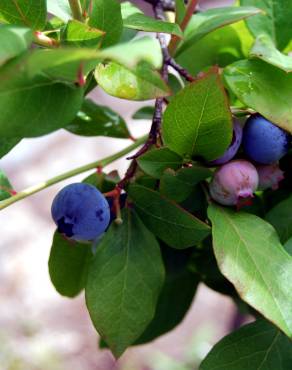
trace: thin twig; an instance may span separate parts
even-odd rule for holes
[[[194,77],[184,68],[173,59],[175,58],[170,57],[170,58],[167,63],[168,63],[168,65],[172,67],[183,77],[188,81],[191,82],[195,81],[195,77]]]
[[[149,148],[158,143],[162,143],[162,140],[160,132],[163,113],[163,106],[165,102],[165,98],[161,97],[156,99],[155,104],[155,108],[151,127],[149,133],[148,138],[142,147],[132,156],[127,158],[132,161],[124,177],[117,186],[122,190],[128,182],[134,177],[137,167],[137,158],[138,158],[149,150]],[[169,53],[167,41],[165,34],[157,33],[157,38],[160,44],[161,49],[163,57],[163,63],[161,71],[161,77],[166,83],[168,79],[168,66],[172,66],[178,73],[188,81],[192,82],[196,79],[188,73],[189,72],[177,63],[176,63]],[[156,19],[165,20],[164,14],[163,3],[161,0],[144,0],[152,4],[154,13]]]
[[[105,158],[85,165],[66,172],[62,174],[40,183],[32,186],[22,191],[16,193],[15,195],[0,202],[0,210],[5,208],[16,202],[26,198],[32,195],[53,185],[70,178],[95,168],[104,167],[127,154],[138,147],[145,141],[146,137],[144,136],[136,140],[136,142],[130,145],[118,152],[112,155]]]

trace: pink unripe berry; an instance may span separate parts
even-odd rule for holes
[[[270,188],[274,189],[272,190],[277,190],[279,186],[279,182],[284,179],[284,172],[280,169],[278,164],[274,164],[270,165],[265,165],[257,166],[257,169],[259,177],[259,188],[260,190],[264,190]]]
[[[245,160],[234,160],[222,166],[215,171],[213,178],[210,184],[210,193],[212,198],[219,203],[223,205],[240,205],[244,199],[250,199],[258,186],[259,178],[256,168],[249,162]]]

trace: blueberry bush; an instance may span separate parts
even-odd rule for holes
[[[240,0],[233,6],[202,10],[196,0],[141,0],[145,13],[132,1],[104,0],[0,0],[0,155],[4,156],[24,138],[38,137],[62,128],[80,136],[102,136],[133,140],[132,144],[106,158],[99,159],[19,192],[15,191],[4,173],[0,173],[0,210],[50,186],[90,170],[91,174],[81,183],[73,183],[59,191],[52,204],[52,217],[56,225],[49,261],[49,273],[56,290],[64,296],[74,297],[84,290],[87,308],[93,324],[101,338],[101,346],[108,347],[118,359],[128,347],[151,341],[171,330],[182,321],[201,281],[214,290],[231,297],[240,309],[254,317],[254,322],[232,332],[215,345],[200,365],[199,370],[292,370],[292,153],[291,149],[292,115],[292,16],[291,0]],[[138,138],[132,137],[123,118],[109,107],[102,106],[86,97],[97,85],[108,94],[121,99],[149,102],[134,114],[133,119],[148,119],[152,121],[148,135]],[[126,174],[121,179],[116,171],[108,173],[105,166],[133,151]]]

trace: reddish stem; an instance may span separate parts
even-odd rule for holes
[[[186,28],[192,16],[195,11],[198,1],[199,0],[190,0],[186,10],[186,13],[180,25],[182,31],[184,31]],[[174,35],[172,35],[170,43],[168,48],[171,55],[172,54],[173,55],[175,51],[177,46],[180,39],[178,36]]]

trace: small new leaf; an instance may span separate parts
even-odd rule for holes
[[[1,170],[0,171],[0,201],[9,198],[13,195],[14,191],[12,186],[10,182],[5,173]]]
[[[175,170],[181,167],[183,161],[182,157],[165,147],[161,148],[156,148],[148,151],[144,154],[138,158],[138,163],[141,169],[147,174],[154,177],[159,179],[163,173],[165,169],[170,168]]]

